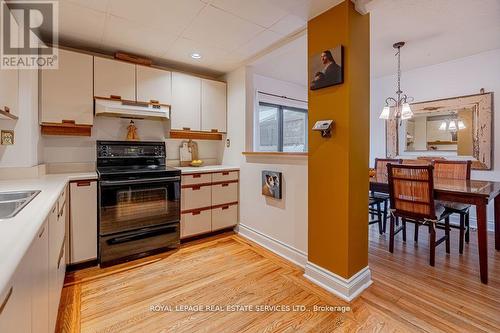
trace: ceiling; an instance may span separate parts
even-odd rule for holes
[[[372,77],[378,77],[396,73],[397,66],[393,44],[398,41],[406,42],[401,54],[402,69],[406,70],[435,64],[475,54],[489,50],[500,48],[500,0],[374,0],[366,5],[370,13],[371,27],[371,61]]]
[[[232,70],[253,56],[290,35],[305,28],[308,19],[313,17],[342,1],[340,0],[146,0],[59,0],[59,38],[62,45],[85,48],[108,53],[123,51],[152,58],[157,62],[175,67],[182,67],[216,75]],[[203,57],[197,61],[189,56],[193,53],[199,53]]]
[[[402,50],[402,69],[407,70],[452,60],[490,50],[500,48],[500,0],[373,0],[365,4],[370,13],[371,29],[371,76],[375,78],[396,73],[397,64],[392,43],[405,40],[406,44]],[[302,37],[266,55],[254,62],[254,71],[259,74],[290,82],[307,85],[307,39]]]
[[[285,45],[270,52],[251,63],[254,73],[280,80],[290,82],[304,86],[308,86],[307,49],[307,35],[305,33]]]

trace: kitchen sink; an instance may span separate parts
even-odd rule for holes
[[[0,219],[6,219],[11,218],[18,214],[28,203],[40,193],[40,191],[14,191],[12,192],[0,192]]]

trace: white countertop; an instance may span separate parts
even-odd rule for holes
[[[94,171],[87,173],[52,174],[30,179],[6,180],[0,181],[0,192],[11,191],[34,190],[40,190],[41,192],[13,218],[0,220],[0,292],[3,291],[32,242],[43,223],[48,216],[52,207],[56,202],[60,194],[69,181],[89,179],[97,179],[97,175]]]
[[[223,165],[207,165],[209,166],[191,167],[192,166],[186,167],[176,167],[176,168],[181,170],[182,174],[201,173],[215,172],[224,171],[235,171],[241,169],[237,166]]]

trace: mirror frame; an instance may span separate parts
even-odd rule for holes
[[[492,139],[493,135],[492,126],[493,96],[493,92],[479,94],[455,97],[449,98],[415,103],[411,103],[411,107],[414,114],[427,113],[430,111],[437,111],[449,109],[458,109],[469,108],[473,110],[476,119],[473,131],[473,154],[472,169],[483,170],[491,170],[493,154],[492,149]],[[398,128],[400,124],[400,119],[389,119],[386,123],[386,154],[387,158],[408,157],[407,155],[399,155],[398,146]]]

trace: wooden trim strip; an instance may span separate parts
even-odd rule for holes
[[[233,202],[221,204],[210,206],[199,208],[197,208],[186,210],[181,211],[181,214],[185,214],[198,213],[202,211],[210,210],[215,209],[222,208],[228,206],[238,205],[239,203],[240,202],[236,201],[234,202]]]
[[[201,187],[211,186],[213,184],[211,183],[198,183],[200,184],[195,184],[181,185],[181,186],[182,189],[186,188],[190,188],[199,189]]]
[[[182,173],[182,176],[190,176],[197,175],[210,174],[225,173],[238,172],[238,174],[240,170],[238,169],[234,169],[232,170],[228,170],[212,171],[196,172],[186,173]],[[196,177],[194,178],[198,178],[200,177]]]
[[[212,132],[197,131],[185,130],[171,130],[170,133],[170,138],[175,139],[187,139],[210,140],[222,140],[222,133],[216,132],[218,133]]]
[[[110,97],[94,96],[94,99],[108,100],[111,101],[119,101],[127,103],[136,104],[144,104],[145,106],[150,105],[159,105],[165,107],[171,107],[171,105],[169,104],[157,103],[153,103],[156,101],[139,101],[133,100],[123,99],[119,96],[111,95]]]
[[[92,125],[82,125],[67,121],[63,121],[63,123],[41,123],[41,135],[57,135],[78,136],[91,136]]]
[[[308,156],[308,152],[242,152],[243,155],[248,156],[292,156],[296,157],[303,156]]]

